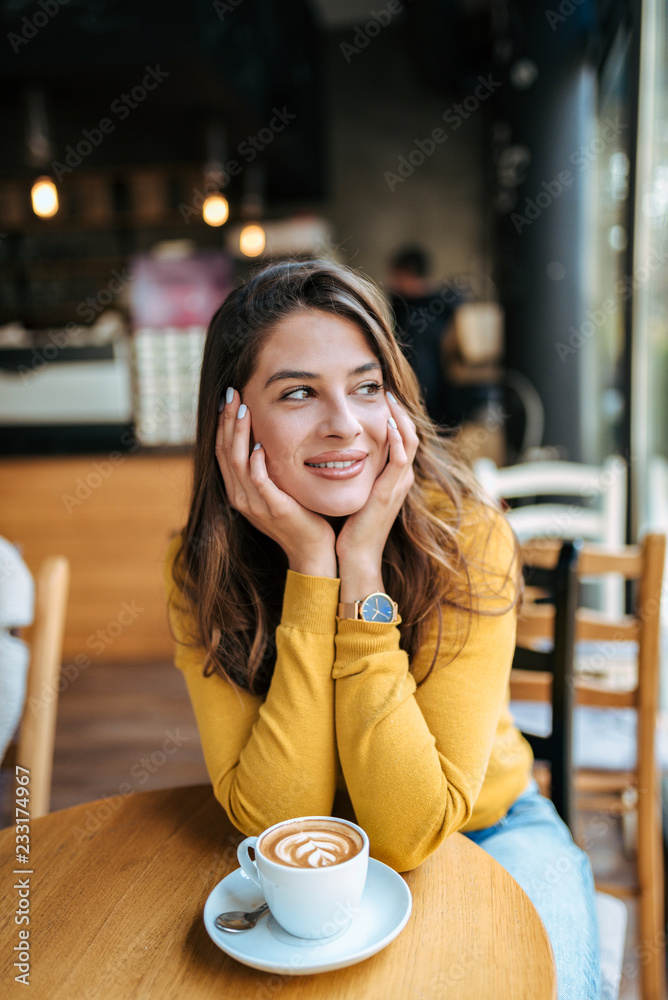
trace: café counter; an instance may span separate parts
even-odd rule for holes
[[[16,458],[0,458],[0,535],[21,546],[23,556],[33,575],[46,555],[64,555],[70,560],[71,578],[62,662],[80,667],[99,662],[168,659],[173,655],[173,641],[170,635],[162,579],[163,558],[171,533],[184,525],[189,501],[192,459],[185,449],[146,450],[133,453],[116,451],[95,455]]]

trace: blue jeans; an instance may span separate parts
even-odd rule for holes
[[[504,817],[492,826],[464,834],[494,857],[513,877],[529,897],[540,916],[552,945],[557,972],[558,1000],[601,1000],[601,979],[594,881],[588,856],[574,842],[568,828],[559,816],[552,802],[540,794],[536,781],[532,778],[529,786],[512,805]]]

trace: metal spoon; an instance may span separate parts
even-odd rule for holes
[[[218,915],[215,919],[215,925],[218,929],[234,933],[252,929],[255,925],[258,919],[268,908],[268,904],[265,901],[261,906],[254,910],[249,912],[239,911],[229,911]]]

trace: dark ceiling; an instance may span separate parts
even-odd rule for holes
[[[322,195],[321,33],[307,0],[219,0],[191,0],[187,2],[116,0],[71,0],[64,7],[55,0],[42,0],[43,8],[31,0],[4,0],[0,7],[0,29],[6,41],[0,68],[0,174],[16,176],[28,170],[25,154],[26,90],[37,87],[45,94],[50,137],[58,161],[105,117],[115,126],[86,158],[87,168],[203,162],[206,157],[205,133],[208,122],[223,122],[227,133],[226,160],[236,156],[241,142],[268,127],[277,109],[291,115],[289,126],[274,135],[263,153],[268,165],[268,195],[318,197]],[[128,112],[121,96],[142,85],[148,67],[168,75]]]
[[[35,172],[25,155],[26,91],[35,87],[44,96],[52,152],[49,159],[59,161],[106,117],[115,126],[86,157],[87,169],[114,168],[143,164],[205,163],[207,123],[218,121],[226,126],[226,158],[236,158],[241,143],[269,126],[276,109],[292,114],[289,126],[273,137],[262,153],[267,167],[266,198],[320,199],[326,196],[325,149],[326,119],[323,80],[328,41],[337,35],[348,38],[355,25],[342,23],[337,0],[71,0],[0,0],[0,30],[6,41],[0,67],[0,176],[19,176]],[[412,0],[395,16],[389,30],[400,30],[417,74],[436,89],[468,93],[467,82],[490,66],[490,4],[468,0]],[[169,75],[126,115],[114,102],[140,85],[149,66]],[[349,3],[345,6],[348,18],[363,27],[375,9],[370,5]]]
[[[252,154],[243,155],[245,141],[261,133],[266,138],[277,111],[288,113],[289,125],[269,136],[260,155],[267,167],[265,195],[268,200],[326,198],[326,63],[328,52],[373,17],[374,9],[385,10],[388,4],[366,5],[369,13],[354,24],[332,26],[333,0],[70,0],[0,0],[0,31],[4,40],[0,68],[0,177],[33,176],[36,164],[26,158],[26,96],[35,88],[44,100],[52,151],[42,166],[63,161],[67,152],[108,119],[113,127],[86,157],[86,169],[113,169],[144,165],[206,164],[206,127],[217,122],[224,126],[227,140],[223,158],[249,163]],[[495,38],[511,38],[515,56],[521,55],[527,0],[408,0],[386,30],[400,31],[416,75],[436,91],[466,95],[493,66]],[[165,78],[129,110],[122,96],[141,86],[148,70],[158,68]],[[597,6],[602,13],[623,0],[582,0],[573,23]],[[343,5],[352,17],[363,8],[350,1]]]

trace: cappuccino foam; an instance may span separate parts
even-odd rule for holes
[[[355,829],[334,820],[313,820],[298,822],[288,822],[263,837],[258,845],[260,851],[268,860],[291,867],[311,869],[341,864],[358,854],[363,849],[363,839]]]

